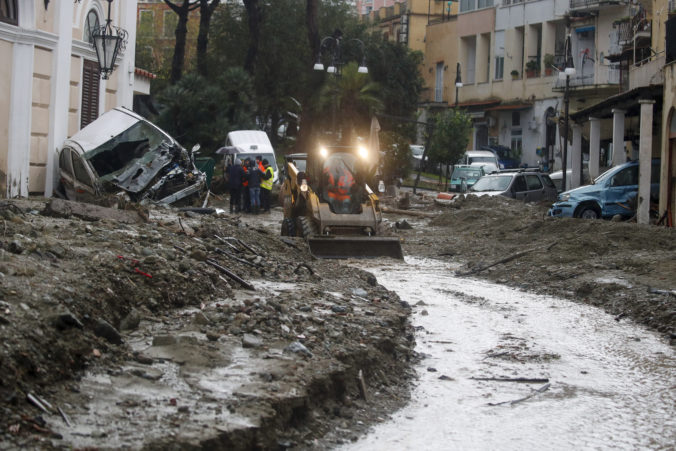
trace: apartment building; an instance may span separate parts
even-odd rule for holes
[[[96,54],[91,44],[90,30],[106,21],[109,3],[99,0],[89,0],[50,2],[42,0],[5,0],[0,9],[0,59],[5,62],[0,69],[0,96],[6,100],[0,105],[0,188],[6,197],[27,196],[31,194],[50,196],[56,182],[56,152],[63,141],[104,112],[116,106],[132,107],[134,91],[142,84],[143,73],[137,73],[134,64],[134,54],[136,19],[136,0],[113,1],[110,16],[113,25],[123,28],[128,32],[126,48],[118,57],[116,69],[107,81],[100,79]]]

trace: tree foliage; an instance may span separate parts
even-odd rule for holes
[[[381,150],[384,154],[382,160],[382,177],[388,185],[398,178],[407,178],[411,168],[411,151],[408,138],[395,132],[380,132],[379,137]]]
[[[249,77],[241,68],[229,68],[217,79],[217,83],[207,83],[203,77],[195,73],[187,74],[178,82],[164,90],[160,95],[162,107],[156,123],[186,147],[198,143],[205,149],[213,151],[224,144],[227,133],[231,130],[253,128],[253,91]]]
[[[428,154],[431,160],[446,165],[454,165],[459,161],[466,149],[471,135],[472,127],[472,121],[469,115],[462,110],[454,109],[448,109],[434,116],[434,125],[431,133]]]

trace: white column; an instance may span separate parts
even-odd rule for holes
[[[132,109],[133,107],[134,82],[135,62],[136,19],[137,11],[137,0],[126,0],[123,2],[117,2],[119,10],[118,13],[119,26],[128,32],[126,48],[122,57],[119,66],[115,69],[121,72],[118,75],[117,98],[117,106],[123,106]]]
[[[620,109],[612,109],[613,117],[613,145],[612,166],[616,166],[626,162],[626,155],[624,141],[624,133],[625,111]]]
[[[640,127],[639,150],[639,184],[637,214],[637,222],[640,224],[649,224],[650,193],[651,183],[652,137],[653,111],[654,100],[639,100],[640,108]]]
[[[573,137],[572,142],[571,157],[572,161],[571,162],[572,176],[569,190],[570,189],[580,186],[580,182],[582,166],[581,161],[581,133],[582,129],[580,125],[575,122],[572,126]]]
[[[34,58],[34,46],[30,44],[14,43],[13,52],[10,104],[10,114],[8,130],[7,184],[6,197],[28,196],[28,187],[30,155],[30,145],[32,110],[32,89]]]
[[[50,128],[48,138],[48,147],[44,197],[51,197],[58,178],[58,166],[56,158],[57,151],[67,137],[68,130],[70,82],[73,17],[73,2],[66,1],[55,4],[55,31],[57,35],[57,44],[54,52],[52,72],[52,85],[50,115]]]
[[[589,173],[591,180],[595,179],[599,174],[600,145],[600,119],[591,117],[589,118],[590,124],[590,142]]]

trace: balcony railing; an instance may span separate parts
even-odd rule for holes
[[[584,10],[591,9],[597,9],[602,6],[609,5],[619,5],[617,4],[625,5],[629,3],[627,0],[570,0],[570,9]]]
[[[621,81],[621,74],[619,65],[613,65],[609,66],[605,65],[600,65],[595,68],[594,73],[577,75],[570,78],[570,87],[576,87],[580,88],[601,86],[606,85],[619,85]],[[554,87],[555,90],[560,90],[565,88],[565,79],[563,80],[557,78]]]

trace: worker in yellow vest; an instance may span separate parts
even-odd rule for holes
[[[270,208],[271,191],[273,183],[274,175],[274,170],[269,163],[267,159],[263,159],[262,162],[264,169],[264,174],[263,174],[260,186],[261,188],[261,206],[264,212],[269,212]]]

